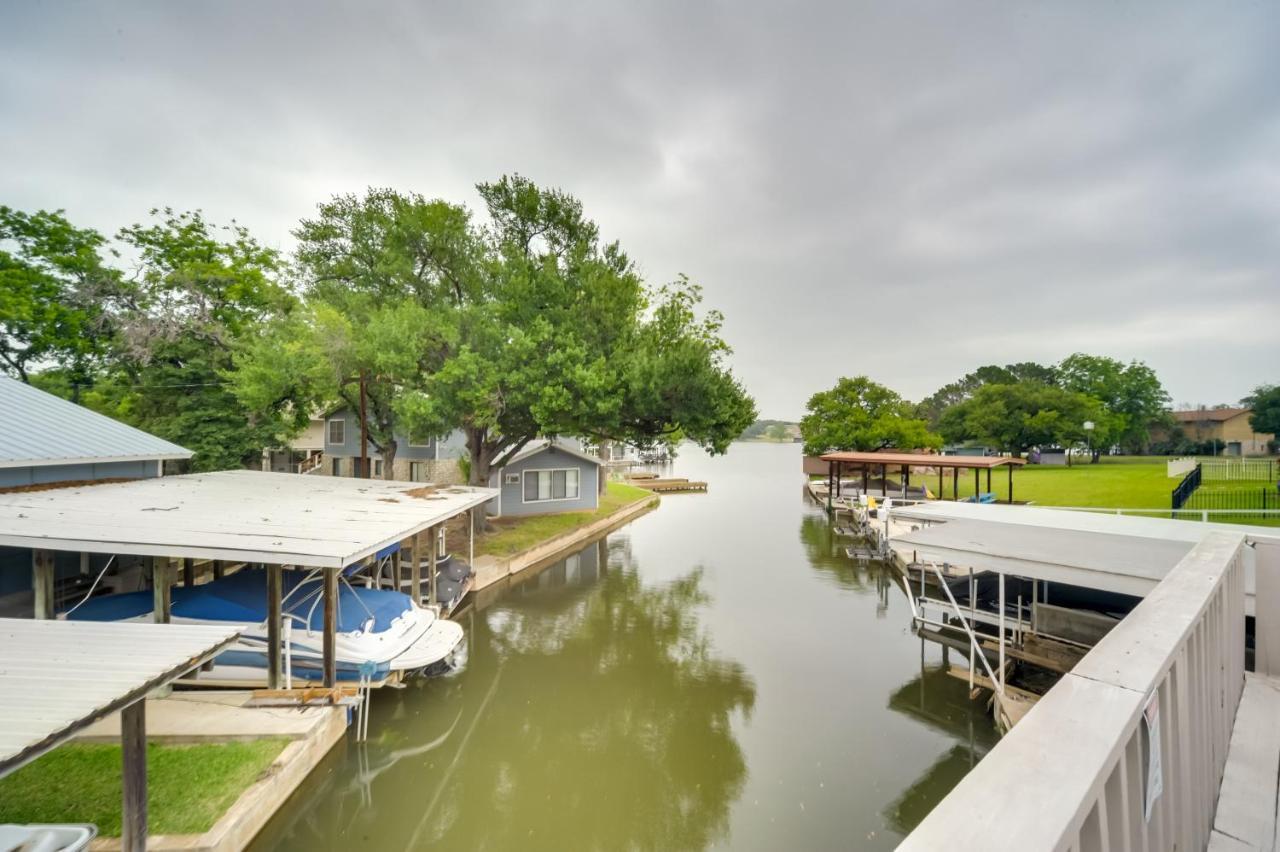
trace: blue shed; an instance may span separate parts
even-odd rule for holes
[[[565,443],[541,441],[531,444],[518,453],[502,468],[491,473],[489,486],[500,489],[500,495],[488,504],[489,514],[497,516],[519,516],[571,511],[593,511],[599,506],[599,487],[602,465],[599,459]]]

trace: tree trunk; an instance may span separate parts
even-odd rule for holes
[[[465,428],[468,453],[470,460],[469,485],[476,487],[488,487],[491,470],[492,451],[487,442],[487,428]],[[470,522],[476,534],[486,531],[490,528],[486,511],[482,507],[470,513]]]
[[[394,463],[397,451],[397,441],[393,439],[386,442],[383,447],[381,452],[383,464],[383,480],[394,480]]]
[[[598,456],[602,461],[599,471],[598,482],[598,494],[602,497],[606,494],[608,481],[608,464],[611,454],[612,441],[608,440],[601,440],[598,447]]]

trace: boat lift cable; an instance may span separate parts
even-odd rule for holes
[[[72,607],[62,614],[64,618],[72,614],[91,597],[108,569],[116,559],[113,553],[108,559],[88,590],[82,599]]]
[[[997,693],[1002,697],[1004,696],[1003,680],[997,680],[967,619],[966,619],[940,569],[936,563],[930,561],[929,565],[936,576],[964,630],[968,637],[972,647],[977,651],[977,656],[981,661]],[[1003,649],[1003,636],[1001,641]]]

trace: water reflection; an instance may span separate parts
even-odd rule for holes
[[[934,730],[960,740],[942,753],[918,779],[908,786],[883,811],[885,818],[901,834],[909,833],[929,812],[997,742],[999,737],[992,720],[981,703],[970,700],[968,683],[946,670],[946,662],[939,668],[922,664],[919,674],[890,695],[888,706]]]
[[[403,692],[377,694],[371,726],[374,740],[365,747],[351,746],[304,795],[308,804],[259,839],[258,848],[346,848],[365,840],[378,849],[437,847],[457,849],[702,848],[727,835],[729,809],[747,777],[746,761],[733,733],[733,722],[750,718],[756,687],[741,665],[715,655],[698,615],[708,601],[700,569],[654,587],[643,583],[623,540],[610,551],[593,546],[514,590],[500,603],[471,617],[472,651],[466,672],[452,679],[425,682]]]

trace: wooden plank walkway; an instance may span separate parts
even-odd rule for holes
[[[630,480],[630,484],[656,492],[707,491],[708,483],[701,481],[691,481],[687,479],[673,478],[658,479],[636,479]]]

